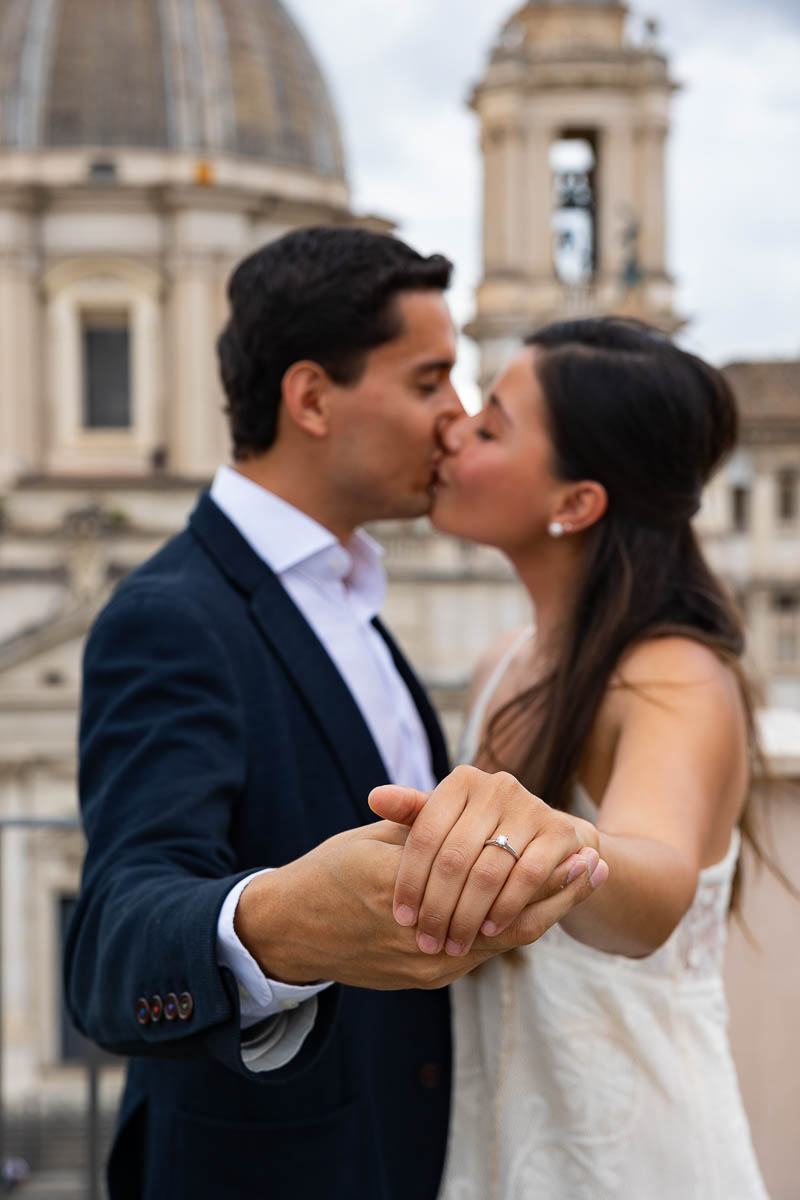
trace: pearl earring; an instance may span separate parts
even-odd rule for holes
[[[557,521],[552,521],[548,527],[548,531],[551,537],[555,538],[559,538],[563,535],[565,528],[561,522]]]

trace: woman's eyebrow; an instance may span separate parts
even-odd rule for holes
[[[507,411],[496,393],[492,392],[488,397],[484,408],[491,408],[496,410],[505,424],[511,426],[513,423]]]

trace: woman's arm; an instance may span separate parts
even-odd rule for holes
[[[609,952],[638,956],[649,954],[665,941],[693,901],[700,868],[723,858],[744,801],[748,778],[747,738],[741,694],[733,673],[710,650],[685,638],[666,638],[644,643],[630,654],[621,671],[622,686],[615,691],[613,702],[619,714],[619,733],[611,774],[597,816],[598,849],[610,868],[610,883],[561,923],[577,939]]]
[[[395,891],[395,912],[405,925],[416,921],[418,935],[454,953],[466,953],[478,929],[490,934],[506,929],[547,886],[541,867],[557,846],[592,847],[602,855],[598,883],[603,879],[602,861],[608,862],[610,881],[560,922],[576,938],[606,951],[634,956],[648,955],[667,938],[693,899],[700,867],[723,856],[746,790],[747,752],[742,706],[734,676],[709,650],[684,638],[670,638],[647,642],[630,653],[622,671],[623,686],[608,694],[618,732],[612,767],[595,825],[549,807],[505,773],[489,777],[468,767],[435,790],[409,835]],[[401,803],[398,790],[379,790],[370,802],[380,814],[394,820]],[[500,848],[483,843],[503,832],[521,856],[517,860]]]

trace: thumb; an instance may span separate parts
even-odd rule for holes
[[[424,807],[430,794],[411,787],[391,784],[379,786],[370,792],[368,799],[369,806],[378,816],[399,824],[411,826]]]

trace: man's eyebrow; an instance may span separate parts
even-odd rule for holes
[[[418,364],[413,368],[414,373],[421,374],[435,371],[440,372],[449,372],[454,367],[454,361],[450,359],[445,359],[426,362]]]

